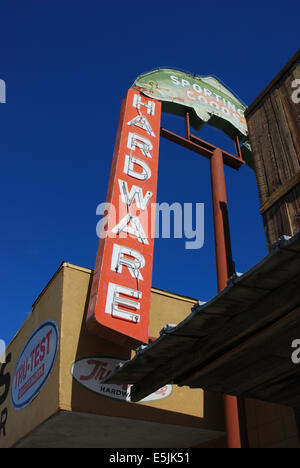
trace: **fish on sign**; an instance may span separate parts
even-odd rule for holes
[[[113,158],[107,196],[107,213],[103,220],[87,315],[87,326],[89,331],[118,344],[133,348],[143,343],[148,343],[148,336],[154,240],[152,230],[154,213],[152,208],[156,201],[161,110],[161,102],[147,97],[132,87],[128,92],[122,104],[121,114]]]

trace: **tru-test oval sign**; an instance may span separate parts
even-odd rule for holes
[[[99,395],[119,400],[130,402],[130,385],[104,384],[103,382],[115,369],[118,364],[125,361],[119,359],[104,357],[91,357],[89,358],[84,358],[77,361],[72,365],[71,372],[74,379],[80,384],[89,390]],[[145,402],[159,400],[168,397],[172,392],[172,385],[167,385],[140,401],[140,403]]]
[[[46,383],[52,371],[56,358],[58,346],[58,337],[59,335],[57,326],[54,321],[45,321],[39,328],[35,330],[25,346],[19,358],[13,377],[11,389],[11,400],[15,409],[20,409],[26,407],[40,392]]]

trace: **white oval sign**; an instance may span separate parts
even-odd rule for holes
[[[46,383],[50,375],[53,368],[57,353],[58,345],[58,329],[56,323],[52,321],[46,321],[35,331],[27,342],[20,356],[13,376],[11,390],[11,400],[15,409],[20,409],[26,407],[40,392]]]
[[[106,384],[102,383],[115,369],[120,362],[125,362],[120,359],[104,357],[92,357],[86,358],[77,361],[72,365],[71,372],[74,379],[79,383],[88,389],[99,395],[130,402],[130,391],[131,385],[126,385]],[[168,397],[172,392],[172,385],[167,385],[140,401],[140,402],[144,402],[158,400]]]

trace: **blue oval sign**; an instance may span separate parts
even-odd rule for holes
[[[27,342],[20,356],[13,376],[11,390],[11,400],[15,409],[20,409],[26,407],[40,392],[43,387],[46,383],[50,375],[54,365],[57,353],[58,345],[58,337],[59,335],[57,326],[54,321],[46,321],[35,331]]]

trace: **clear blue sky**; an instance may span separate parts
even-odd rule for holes
[[[249,105],[298,49],[299,7],[291,4],[283,7],[270,1],[234,2],[169,2],[106,2],[99,0],[0,0],[0,77],[7,83],[7,104],[0,104],[0,153],[1,161],[0,182],[1,204],[0,257],[1,312],[0,337],[8,343],[30,312],[32,304],[63,260],[90,268],[94,267],[98,239],[96,235],[96,206],[105,199],[121,100],[138,75],[157,67],[174,67],[204,75],[213,73]],[[153,286],[204,300],[210,299],[216,292],[216,283],[209,169],[208,161],[169,142],[162,140],[160,150],[158,201],[205,202],[205,245],[200,251],[184,250],[184,240],[156,240]],[[238,271],[244,272],[267,253],[254,173],[246,166],[238,172],[226,169],[233,253]],[[207,128],[200,132],[199,136],[233,151],[232,143],[219,132]],[[183,122],[175,118],[164,117],[163,122],[168,128],[180,131]]]

